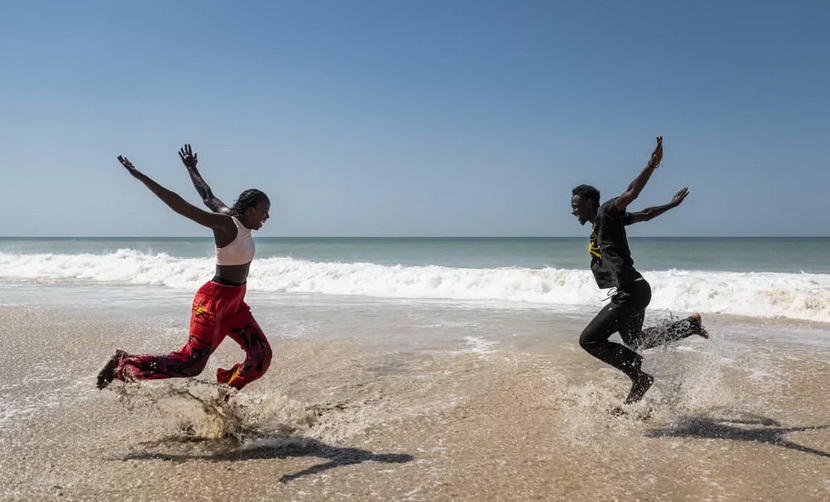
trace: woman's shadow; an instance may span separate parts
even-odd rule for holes
[[[823,429],[830,428],[830,425],[795,427],[781,427],[780,423],[772,419],[747,413],[732,413],[736,417],[730,418],[714,418],[698,416],[685,416],[680,418],[676,424],[670,427],[646,431],[646,437],[672,437],[710,439],[728,439],[774,445],[820,456],[830,459],[830,453],[807,447],[788,440],[784,436],[789,433]]]
[[[336,467],[357,464],[367,461],[390,463],[407,463],[415,458],[407,454],[375,453],[361,449],[336,447],[311,438],[289,437],[268,439],[255,446],[227,448],[227,441],[220,441],[223,446],[220,451],[203,454],[175,454],[152,452],[133,453],[119,460],[145,460],[158,459],[176,462],[185,462],[193,460],[220,462],[263,459],[282,459],[294,457],[319,457],[328,461],[292,474],[282,475],[279,480],[286,482],[308,475],[316,474]],[[152,442],[157,446],[171,442],[170,437],[166,440]]]

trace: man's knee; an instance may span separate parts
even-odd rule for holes
[[[598,351],[602,345],[605,340],[600,337],[593,331],[586,328],[580,336],[579,341],[580,346],[585,350],[590,353],[594,353]]]

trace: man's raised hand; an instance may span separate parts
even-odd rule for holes
[[[179,155],[184,165],[188,168],[196,168],[198,161],[197,154],[192,153],[191,144],[185,144],[179,151]]]
[[[688,187],[684,187],[673,196],[671,203],[674,206],[678,206],[685,198],[689,193]]]
[[[662,136],[657,136],[657,145],[651,155],[650,159],[648,163],[648,167],[653,168],[658,168],[662,160],[663,155],[662,142]]]

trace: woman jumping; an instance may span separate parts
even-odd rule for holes
[[[179,195],[163,187],[136,169],[126,157],[119,155],[118,159],[131,175],[140,181],[175,212],[213,230],[217,260],[215,276],[198,290],[193,301],[188,342],[180,350],[166,355],[132,355],[118,349],[98,375],[97,386],[103,390],[114,378],[122,381],[196,376],[202,372],[210,356],[227,335],[243,347],[247,358],[230,369],[218,369],[217,382],[239,389],[263,375],[269,367],[272,353],[266,337],[252,315],[244,299],[249,268],[255,252],[251,231],[260,229],[269,217],[270,202],[266,194],[254,188],[243,192],[231,209],[216,198],[196,168],[198,158],[187,144],[178,152],[209,212],[201,209],[187,202]]]

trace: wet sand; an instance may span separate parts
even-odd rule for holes
[[[496,350],[394,352],[376,350],[349,339],[305,340],[272,339],[275,357],[269,374],[223,404],[218,386],[186,379],[125,385],[117,382],[103,392],[94,388],[95,374],[116,346],[114,333],[129,333],[131,348],[152,351],[173,348],[165,333],[103,317],[82,317],[54,311],[2,306],[0,310],[0,445],[5,453],[0,470],[0,500],[154,500],[438,501],[585,500],[700,501],[765,500],[802,501],[830,499],[830,352],[825,346],[773,345],[727,354],[722,347],[695,340],[688,350],[668,350],[646,359],[658,380],[646,399],[619,418],[609,412],[628,393],[625,378],[582,354],[575,342],[561,342],[530,352],[522,339]],[[224,344],[199,380],[208,382],[217,366],[234,362],[240,354],[233,344]]]

